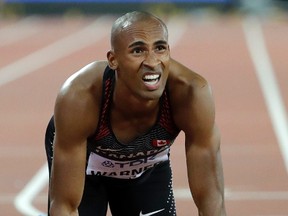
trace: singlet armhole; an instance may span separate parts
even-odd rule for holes
[[[104,105],[109,98],[107,98],[109,94],[108,94],[109,92],[113,92],[115,79],[115,71],[109,68],[109,66],[106,66],[106,67],[103,74],[102,89],[101,104],[100,102],[99,118],[97,124],[96,130],[95,131],[92,135],[88,137],[88,141],[91,140],[95,139],[95,138],[100,131],[101,126],[106,117],[106,115],[103,115],[104,111]],[[106,89],[106,81],[109,80],[111,81],[110,89]],[[110,106],[111,102],[112,101],[108,101],[108,106]],[[108,90],[108,92],[106,91]]]
[[[174,120],[174,117],[172,108],[171,104],[170,93],[168,85],[168,83],[165,88],[165,95],[166,93],[165,97],[167,98],[164,99],[164,95],[162,95],[162,103],[161,101],[162,105],[161,104],[162,108],[161,112],[164,112],[164,100],[166,100],[167,102],[168,108],[167,108],[170,114],[169,115],[170,121],[172,125],[171,126],[171,127],[173,131],[173,133],[177,133],[177,134],[181,131],[177,126]],[[158,124],[160,120],[160,119],[159,119]],[[158,117],[160,118],[160,116]],[[171,130],[170,132],[172,132]]]

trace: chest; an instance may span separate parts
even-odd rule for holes
[[[134,159],[141,158],[153,155],[163,151],[163,150],[168,149],[175,139],[179,132],[174,126],[171,116],[165,109],[158,108],[158,109],[145,115],[132,118],[128,118],[115,110],[111,109],[108,115],[103,115],[104,118],[99,123],[97,131],[93,137],[89,141],[89,150],[106,158],[121,160]]]
[[[111,129],[114,134],[114,135],[119,142],[123,144],[127,144],[130,143],[138,137],[142,136],[148,133],[158,122],[159,118],[158,113],[158,109],[153,112],[148,113],[142,116],[134,117],[126,117],[117,112],[111,112],[110,119],[110,125]]]

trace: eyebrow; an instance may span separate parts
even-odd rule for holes
[[[142,41],[138,41],[134,42],[127,47],[130,48],[139,46],[143,46],[147,44],[146,43]],[[167,45],[168,43],[167,41],[163,40],[159,40],[157,41],[152,45]]]
[[[168,45],[168,42],[165,40],[160,40],[158,41],[157,41],[153,44],[156,45]]]
[[[142,41],[138,41],[134,42],[127,47],[130,48],[138,46],[142,46],[146,44],[147,43],[145,43]]]

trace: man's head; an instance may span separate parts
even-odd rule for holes
[[[135,23],[146,22],[150,22],[157,21],[159,26],[161,29],[162,27],[165,32],[166,40],[168,40],[168,30],[166,24],[159,18],[151,14],[146,12],[135,11],[133,12],[127,13],[124,15],[118,18],[114,23],[111,30],[111,37],[110,39],[111,47],[114,51],[116,45],[117,48],[117,43],[119,39],[123,30],[124,32],[126,28]]]
[[[111,49],[107,54],[109,66],[117,72],[117,84],[122,84],[132,92],[143,98],[159,98],[162,94],[165,87],[168,75],[168,69],[170,57],[170,52],[168,42],[168,31],[166,26],[162,20],[151,14],[144,12],[132,12],[124,15],[116,20],[112,27],[111,36]]]

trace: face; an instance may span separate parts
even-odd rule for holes
[[[116,70],[117,74],[116,90],[121,88],[121,91],[125,92],[126,95],[129,94],[145,99],[158,99],[164,91],[167,80],[169,69],[170,52],[168,43],[168,39],[167,33],[158,20],[151,19],[151,20],[134,23],[133,24],[127,23],[119,34],[112,51],[108,52],[108,58],[110,67]]]

